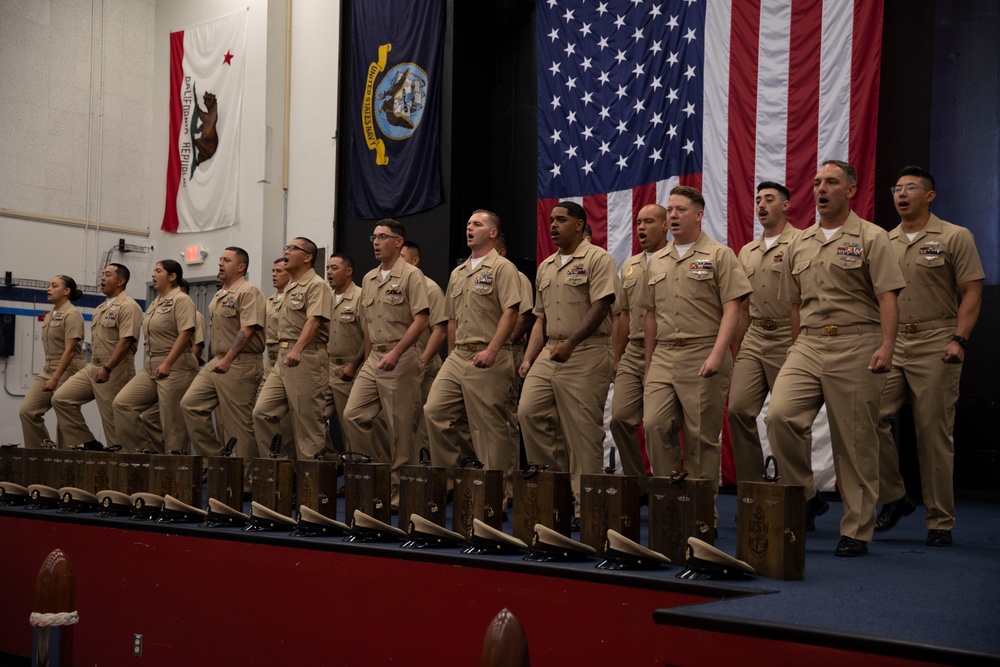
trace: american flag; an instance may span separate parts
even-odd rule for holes
[[[820,162],[827,159],[848,159],[859,171],[859,191],[852,207],[867,220],[872,218],[882,14],[882,0],[536,0],[538,105],[537,262],[555,252],[548,230],[550,208],[562,198],[582,203],[594,232],[593,242],[607,248],[618,265],[640,249],[633,233],[635,214],[647,203],[665,204],[671,188],[681,183],[701,188],[707,200],[704,228],[711,236],[737,250],[761,231],[752,207],[757,181],[783,181],[792,192],[791,221],[802,228],[816,220],[810,185]]]

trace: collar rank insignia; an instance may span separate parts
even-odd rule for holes
[[[631,277],[634,271],[634,265],[630,265],[626,274],[626,277]]]
[[[566,270],[566,275],[585,275],[586,271],[583,262],[575,262],[571,267]]]
[[[385,289],[385,295],[401,295],[402,291],[398,283],[393,283]]]

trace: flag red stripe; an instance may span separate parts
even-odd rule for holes
[[[702,191],[702,172],[696,172],[698,173],[686,174],[681,174],[679,177],[679,184],[696,188]]]
[[[818,163],[819,88],[821,52],[815,43],[822,30],[823,0],[794,0],[790,28],[786,171],[785,184],[791,193],[791,204],[787,218],[796,226],[803,229],[815,222],[815,208],[812,192],[812,184]]]
[[[170,91],[169,114],[169,137],[165,208],[160,230],[177,233],[179,225],[176,204],[181,175],[181,169],[178,140],[182,122],[181,89],[183,82],[184,31],[170,33]]]
[[[732,4],[730,51],[729,116],[727,198],[727,244],[732,248],[739,249],[752,238],[752,226],[748,226],[746,220],[750,219],[754,187],[753,179],[755,170],[756,130],[760,10],[760,0],[741,0]]]
[[[583,206],[587,219],[592,231],[591,244],[607,249],[608,233],[608,204],[606,192],[583,197]]]
[[[548,232],[548,221],[552,209],[560,200],[557,198],[544,198],[537,200],[537,207],[536,216],[538,221],[536,239],[536,266],[541,263],[545,259],[555,252],[555,247]]]
[[[642,251],[637,234],[635,232],[635,222],[638,218],[639,211],[647,205],[656,203],[656,183],[651,183],[634,188],[632,192],[632,216],[631,220],[632,226],[632,254],[637,254]]]
[[[880,43],[883,23],[882,4],[855,0],[852,39],[851,82],[851,100],[850,107],[851,129],[849,137],[849,160],[859,174],[858,189],[854,204],[854,211],[864,219],[872,220],[874,215],[875,161],[879,83],[880,79],[880,50],[870,45]]]

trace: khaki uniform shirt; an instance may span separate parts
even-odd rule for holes
[[[382,277],[381,268],[377,267],[366,274],[362,282],[361,315],[368,325],[369,337],[372,344],[395,344],[404,336],[416,314],[430,309],[429,297],[425,277],[422,272],[399,257],[385,278]]]
[[[436,325],[444,325],[446,326],[449,318],[445,304],[444,293],[434,280],[424,275],[425,283],[427,288],[429,303],[429,326],[421,335],[416,344],[417,349],[422,353],[425,349],[430,337],[431,329]]]
[[[639,292],[638,307],[655,313],[657,327],[656,341],[663,342],[717,336],[722,319],[724,303],[749,295],[752,289],[744,271],[732,250],[712,239],[702,231],[698,238],[682,259],[672,241],[650,259],[647,267],[648,289]]]
[[[297,341],[308,319],[312,317],[320,317],[320,325],[312,340],[313,344],[326,346],[329,339],[330,320],[333,312],[333,293],[328,284],[310,267],[297,281],[290,282],[286,287],[278,319],[278,341],[293,343]]]
[[[83,351],[81,343],[84,338],[85,329],[83,316],[80,312],[68,299],[61,308],[49,312],[44,316],[42,331],[42,338],[45,357],[44,371],[50,373],[56,369],[65,350],[65,343],[67,339],[78,339],[74,350],[73,358],[79,357]]]
[[[578,328],[593,303],[606,297],[616,295],[616,268],[610,255],[603,249],[584,240],[577,248],[568,262],[562,264],[559,250],[543,261],[538,269],[536,279],[537,288],[534,312],[536,316],[545,318],[546,333],[549,339],[561,340],[566,339]],[[612,316],[610,310],[592,336],[610,337]]]
[[[753,291],[749,298],[749,312],[751,318],[758,319],[787,320],[790,316],[791,303],[779,299],[778,293],[785,254],[791,241],[801,235],[801,231],[786,222],[785,227],[769,249],[762,236],[748,243],[740,250],[738,258],[745,271]]]
[[[346,288],[339,304],[336,303],[336,294],[334,294],[334,315],[330,325],[330,337],[328,347],[331,365],[340,365],[335,363],[334,359],[342,359],[349,360],[353,359],[360,349],[363,342],[363,330],[359,313],[360,308],[361,288],[353,282]]]
[[[250,336],[250,341],[244,349],[244,353],[259,355],[265,350],[264,335],[264,328],[266,324],[266,310],[264,296],[257,287],[241,276],[230,288],[217,291],[209,305],[209,310],[211,317],[211,338],[212,356],[224,356],[231,348],[241,327],[255,327],[254,333]]]
[[[534,305],[533,301],[534,297],[534,292],[529,278],[518,270],[517,274],[518,276],[520,302],[518,309],[519,316],[533,311]],[[517,344],[522,342],[530,330],[530,326],[527,331],[521,335],[521,340],[515,340],[513,332],[508,342],[512,344]]]
[[[93,349],[92,362],[98,366],[104,365],[111,356],[120,339],[124,337],[132,339],[127,357],[135,358],[143,317],[142,309],[135,300],[123,291],[110,304],[107,300],[97,307],[92,317],[92,329],[91,333]]]
[[[637,340],[642,341],[644,337],[644,323],[646,310],[638,305],[640,294],[648,288],[646,252],[642,252],[631,257],[622,265],[621,278],[622,291],[621,296],[621,311],[629,313],[629,340]]]
[[[267,349],[269,362],[273,364],[277,361],[279,345],[278,332],[278,319],[281,307],[283,303],[283,294],[276,292],[267,298],[265,305],[265,316],[266,322],[265,341]]]
[[[149,305],[142,322],[142,331],[144,338],[146,360],[157,359],[168,356],[180,332],[196,329],[196,309],[193,300],[176,287],[165,295],[157,295]],[[188,347],[189,352],[196,342],[193,338]]]
[[[489,344],[496,332],[501,318],[506,309],[519,306],[521,299],[521,286],[517,269],[512,263],[499,255],[494,248],[473,269],[471,257],[451,273],[448,285],[447,315],[449,319],[455,320],[455,344]]]
[[[932,214],[925,227],[910,241],[900,225],[889,233],[891,245],[907,283],[898,298],[901,324],[956,318],[958,307],[958,284],[985,279],[985,275],[971,231],[942,220]]]
[[[193,346],[204,345],[205,341],[206,323],[204,316],[201,312],[196,310],[195,315],[195,331],[191,341]]]
[[[778,297],[794,304],[800,304],[800,326],[812,329],[828,326],[880,325],[880,309],[876,295],[903,288],[906,284],[890,245],[887,233],[876,225],[861,219],[852,211],[842,227],[827,241],[818,221],[790,243],[785,255]]]

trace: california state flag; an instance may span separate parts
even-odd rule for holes
[[[244,9],[232,14],[170,35],[170,97],[169,144],[165,209],[161,229],[170,232],[195,232],[231,226],[237,222],[240,128],[249,9]]]

